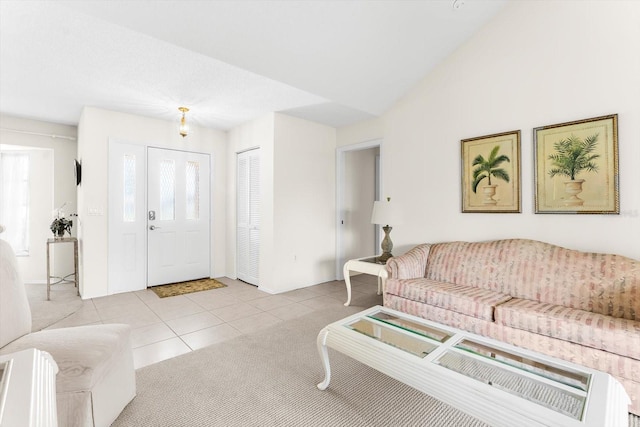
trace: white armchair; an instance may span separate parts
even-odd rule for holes
[[[31,313],[25,289],[16,267],[15,255],[10,245],[0,238],[0,354],[7,354],[30,348],[36,348],[48,352],[58,365],[59,371],[56,378],[58,423],[60,427],[108,427],[135,396],[136,391],[135,376],[129,326],[120,324],[93,325],[47,330],[31,333]]]

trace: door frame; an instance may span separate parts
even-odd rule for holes
[[[384,148],[383,139],[375,139],[336,148],[336,267],[336,280],[343,280],[343,273],[344,257],[342,217],[343,207],[342,201],[345,190],[345,158],[347,152],[363,150],[373,148],[380,148],[380,157],[377,180],[379,181],[378,187],[380,194],[384,194],[383,189],[383,161],[384,157],[383,150]]]
[[[205,154],[209,156],[209,224],[209,277],[212,277],[214,273],[215,212],[214,207],[214,201],[215,153],[209,152],[181,149],[170,147],[157,146],[142,142],[135,142],[125,139],[110,137],[109,142],[113,141],[120,144],[139,146],[144,150],[144,163],[145,173],[143,185],[144,187],[144,204],[145,208],[144,217],[144,222],[145,232],[144,239],[145,245],[144,258],[144,283],[133,283],[132,286],[141,286],[141,289],[148,289],[148,248],[146,247],[148,228],[148,223],[147,219],[148,211],[147,187],[148,149],[153,148],[176,151],[181,151],[201,154]],[[107,257],[107,295],[111,295],[111,289],[109,269],[112,260]],[[109,246],[111,237],[107,231],[107,249]],[[108,172],[107,177],[107,186],[111,179]],[[107,211],[111,211],[108,207]]]

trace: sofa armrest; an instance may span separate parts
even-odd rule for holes
[[[389,278],[398,279],[423,278],[425,276],[430,246],[429,244],[422,244],[415,247],[406,253],[400,256],[390,258],[387,262],[386,267]]]

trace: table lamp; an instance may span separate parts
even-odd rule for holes
[[[387,197],[387,199],[383,201],[375,201],[373,207],[371,222],[373,224],[383,225],[383,229],[385,234],[383,241],[381,242],[382,254],[378,259],[379,262],[385,263],[392,255],[393,244],[390,237],[390,233],[393,228],[388,224],[399,224],[399,212],[396,206],[390,202],[390,197]]]

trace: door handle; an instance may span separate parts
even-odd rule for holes
[[[158,227],[154,225],[150,225],[149,228],[149,230],[153,230],[152,231],[156,229],[160,228],[162,227]]]

